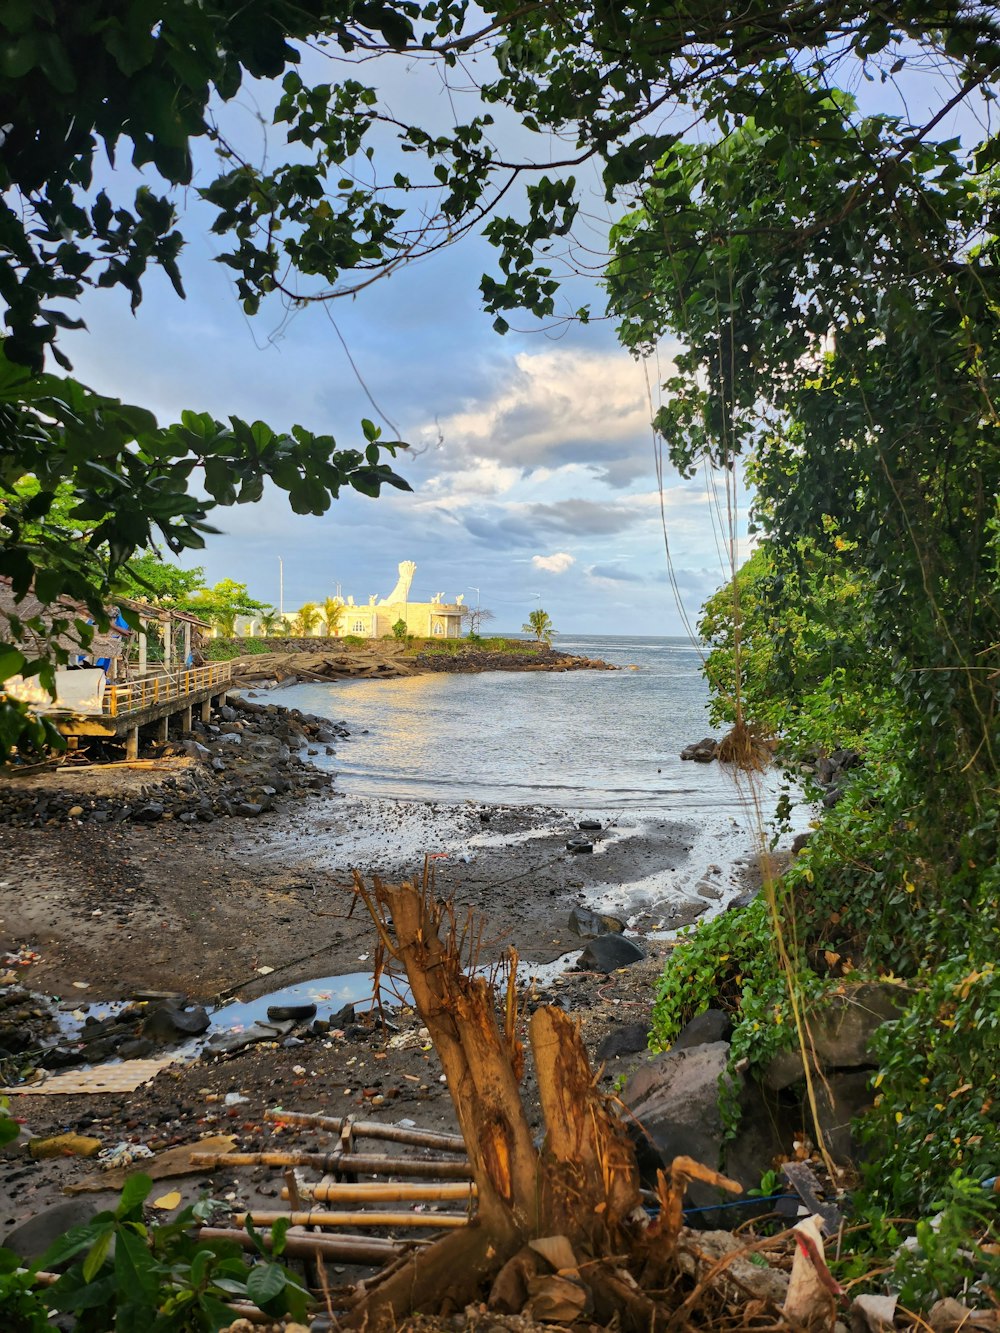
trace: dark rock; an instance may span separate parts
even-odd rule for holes
[[[699,1046],[728,1040],[732,1032],[732,1021],[722,1010],[710,1009],[696,1016],[686,1024],[671,1047],[671,1051],[685,1050]]]
[[[705,737],[700,741],[687,746],[681,750],[680,755],[681,760],[692,760],[696,762],[710,762],[717,758],[719,743],[717,739],[712,737]]]
[[[874,1093],[871,1087],[871,1072],[866,1069],[851,1072],[831,1073],[815,1083],[817,1121],[830,1154],[840,1164],[859,1165],[863,1155],[851,1129],[852,1121],[871,1108],[874,1101]]]
[[[151,802],[136,811],[133,817],[136,821],[145,822],[154,822],[162,818],[166,809],[163,804],[156,802]]]
[[[809,843],[813,836],[813,832],[804,832],[797,835],[793,840],[791,846],[791,851],[792,855],[798,855]]]
[[[621,920],[612,916],[598,913],[583,907],[576,906],[571,911],[569,917],[569,929],[582,939],[591,939],[610,934],[620,934],[624,932],[625,926]]]
[[[346,1028],[354,1024],[356,1020],[356,1014],[354,1004],[346,1004],[336,1013],[332,1015],[330,1021],[331,1026],[337,1028]]]
[[[232,804],[232,814],[245,817],[254,817],[259,815],[264,811],[264,806],[261,802],[242,801]]]
[[[219,757],[217,756],[212,758],[211,763],[212,769],[216,772],[221,773],[226,771],[226,763]]]
[[[578,965],[579,970],[609,973],[644,959],[646,955],[644,950],[632,940],[616,934],[601,936],[590,941],[580,957]]]
[[[872,1037],[881,1024],[898,1018],[907,1001],[908,993],[905,988],[887,983],[868,982],[846,988],[843,993],[829,996],[809,1019],[812,1047],[820,1067],[827,1070],[867,1068],[874,1067],[875,1061],[871,1048]],[[778,1092],[805,1077],[801,1054],[797,1049],[777,1052],[764,1070],[763,1083]]]
[[[195,1006],[189,1009],[183,1009],[175,1005],[165,1003],[152,1010],[145,1019],[142,1026],[142,1033],[146,1037],[162,1041],[175,1041],[180,1037],[199,1034],[207,1030],[211,1021],[205,1009],[201,1006]]]
[[[227,704],[223,704],[219,709],[219,715],[224,722],[231,723],[237,720],[238,715],[235,709]]]
[[[205,1044],[204,1050],[207,1055],[230,1054],[260,1041],[275,1041],[288,1035],[294,1025],[292,1021],[268,1023],[257,1022],[239,1031],[222,1031],[213,1034]]]
[[[682,1051],[660,1054],[633,1074],[626,1084],[622,1099],[645,1130],[663,1159],[668,1162],[678,1155],[686,1155],[714,1169],[720,1164],[724,1131],[719,1106],[720,1081],[727,1077],[729,1044],[721,1041]],[[695,1182],[689,1189],[689,1202],[696,1207],[719,1202],[718,1192]]]
[[[117,1051],[118,1056],[124,1060],[145,1058],[151,1055],[155,1049],[154,1042],[147,1038],[132,1038],[121,1043]]]
[[[753,889],[740,894],[733,898],[727,905],[726,909],[727,911],[746,908],[756,899],[759,893],[759,889]]]
[[[598,1047],[596,1054],[598,1061],[607,1061],[626,1054],[633,1054],[647,1049],[648,1043],[649,1024],[645,1022],[632,1022],[620,1026],[607,1035]]]
[[[187,739],[183,743],[184,752],[191,757],[204,762],[208,762],[211,758],[211,752],[206,746],[195,740],[191,739]]]
[[[24,1260],[31,1261],[39,1259],[59,1237],[72,1228],[85,1225],[101,1210],[101,1206],[89,1200],[76,1198],[56,1204],[44,1209],[11,1229],[4,1238],[3,1245]]]

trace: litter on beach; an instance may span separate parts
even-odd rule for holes
[[[117,1093],[131,1093],[176,1061],[174,1055],[152,1059],[137,1059],[96,1066],[89,1069],[70,1070],[48,1076],[38,1082],[0,1088],[0,1096]]]

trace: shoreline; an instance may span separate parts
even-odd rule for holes
[[[522,986],[522,1004],[559,1003],[581,1022],[585,1045],[606,1089],[642,1062],[655,988],[677,926],[720,909],[759,880],[747,836],[725,823],[615,810],[594,838],[594,852],[574,855],[565,846],[579,821],[570,809],[409,801],[350,795],[305,785],[300,795],[280,794],[273,809],[253,818],[221,818],[184,824],[163,816],[152,822],[61,818],[38,826],[0,825],[0,935],[5,950],[24,945],[40,956],[12,970],[19,986],[62,998],[78,1014],[138,991],[180,992],[207,1005],[223,992],[247,1002],[292,985],[371,971],[377,932],[353,892],[352,869],[389,878],[423,872],[423,853],[433,854],[437,897],[453,899],[459,925],[468,917],[482,923],[480,963],[491,964],[512,945],[539,979]],[[246,1151],[273,1147],[275,1130],[262,1120],[272,1106],[399,1121],[402,1115],[430,1129],[455,1129],[456,1121],[435,1053],[420,1042],[418,1016],[405,1008],[393,1011],[394,1037],[364,1026],[318,1034],[301,1027],[288,1040],[265,1041],[224,1057],[171,1066],[131,1094],[16,1095],[10,1099],[27,1132],[0,1153],[0,1241],[8,1226],[60,1201],[64,1187],[93,1173],[93,1163],[77,1157],[32,1161],[24,1141],[73,1127],[112,1147],[124,1141],[160,1148],[231,1130]],[[569,913],[577,905],[612,911],[617,902],[646,957],[608,975],[547,967],[587,943],[569,929]],[[266,1181],[230,1170],[178,1182],[185,1202],[222,1189],[249,1205],[267,1206]],[[620,1055],[599,1056],[605,1038],[631,1034]],[[265,709],[244,714],[257,729],[272,715]],[[537,1119],[534,1086],[529,1073],[524,1096]],[[113,1201],[106,1192],[91,1197],[95,1211]],[[221,1103],[231,1093],[247,1100],[227,1110]],[[148,784],[150,775],[140,770],[131,783]]]

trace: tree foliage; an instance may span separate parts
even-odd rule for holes
[[[528,621],[522,625],[522,631],[526,633],[534,633],[537,642],[543,642],[547,645],[551,644],[552,639],[556,632],[549,614],[539,607],[535,609],[529,614]]]

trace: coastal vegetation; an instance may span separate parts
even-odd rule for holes
[[[273,300],[331,300],[442,247],[483,221],[500,270],[482,280],[483,301],[503,333],[511,310],[588,320],[587,307],[561,309],[556,264],[580,210],[573,166],[598,158],[609,203],[626,214],[614,227],[606,291],[625,346],[645,356],[667,335],[680,343],[655,421],[666,456],[687,476],[706,463],[729,481],[743,468],[754,489],[757,554],[705,610],[716,710],[738,737],[772,740],[798,776],[848,748],[858,756],[835,791],[804,775],[825,810],[807,847],[756,902],[697,931],[676,950],[660,986],[654,1040],[669,1045],[686,1015],[720,1004],[737,1019],[732,1053],[757,1068],[776,1049],[797,1044],[808,1057],[811,1018],[828,995],[872,976],[906,988],[902,1017],[884,1025],[875,1103],[861,1131],[874,1143],[858,1207],[907,1293],[924,1300],[972,1250],[980,1272],[995,1273],[995,1199],[981,1188],[996,1170],[1000,907],[997,678],[1000,637],[1000,477],[996,137],[975,123],[1000,68],[1000,26],[989,7],[912,0],[893,9],[838,0],[806,6],[479,6],[480,31],[464,5],[356,5],[347,15],[271,2],[212,11],[175,0],[150,13],[135,2],[110,15],[94,0],[70,6],[8,5],[0,77],[5,99],[0,285],[9,333],[0,349],[0,407],[6,434],[0,481],[0,573],[49,604],[70,596],[101,625],[123,569],[158,537],[172,553],[202,547],[216,507],[255,502],[271,480],[298,514],[324,514],[346,485],[368,495],[409,486],[389,465],[400,445],[363,420],[354,448],[306,430],[190,412],[163,428],[149,411],[93,392],[73,378],[57,335],[80,324],[74,305],[87,287],[125,289],[135,309],[152,265],[183,295],[177,213],[192,178],[191,142],[210,139],[220,155],[220,175],[199,190],[247,315]],[[542,169],[503,158],[490,143],[488,110],[442,134],[394,119],[360,78],[306,87],[297,69],[300,43],[329,43],[337,53],[427,55],[449,69],[489,54],[482,98],[515,114],[529,134],[551,129],[572,139],[561,167]],[[282,80],[271,115],[293,147],[258,170],[243,160],[214,115],[248,81]],[[866,110],[847,88],[923,68],[939,67],[941,90],[923,120]],[[379,128],[426,170],[363,186],[343,165],[373,146]],[[34,671],[48,684],[62,648],[32,657],[29,625],[13,618],[0,649],[0,680]],[[97,151],[130,156],[146,177],[130,200],[94,187]],[[23,706],[0,700],[0,745],[36,737]],[[917,1216],[917,1251],[896,1253],[889,1220]],[[511,183],[536,170],[515,218],[495,212]],[[661,129],[650,113],[680,107],[699,134]],[[970,106],[971,141],[945,136],[946,121]],[[525,628],[547,644],[555,630],[540,608]],[[60,628],[88,641],[85,616],[63,616]],[[214,611],[230,627],[233,605]]]
[[[828,998],[867,978],[887,979],[903,988],[905,1011],[881,1033],[873,1106],[858,1130],[869,1146],[861,1205],[877,1214],[961,1217],[988,1238],[996,1213],[969,1208],[994,1173],[1000,1116],[997,955],[999,947],[997,657],[1000,629],[998,421],[991,387],[998,375],[996,239],[992,222],[992,143],[973,151],[926,134],[897,171],[871,177],[866,164],[899,134],[892,117],[860,114],[853,98],[787,69],[774,72],[772,91],[784,107],[779,125],[771,99],[732,124],[733,105],[711,109],[719,134],[701,145],[676,145],[616,232],[608,290],[624,344],[641,353],[669,330],[682,342],[657,422],[672,462],[688,475],[704,461],[728,475],[743,467],[754,488],[755,554],[705,607],[702,623],[715,719],[771,744],[822,811],[807,845],[756,903],[697,930],[675,952],[661,982],[652,1040],[669,1047],[685,1017],[716,1005],[737,1019],[731,1054],[759,1071],[779,1047],[812,1048],[811,1029]],[[892,1260],[908,1290],[932,1291],[936,1249],[922,1246]],[[830,761],[848,753],[852,762],[830,787]]]
[[[556,633],[550,615],[541,608],[537,608],[529,614],[528,620],[522,627],[522,632],[534,634],[536,641],[549,644]]]

